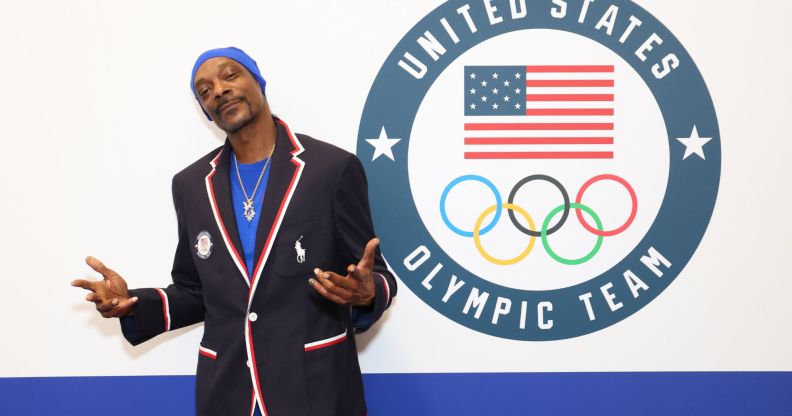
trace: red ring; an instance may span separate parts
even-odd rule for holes
[[[576,197],[576,203],[581,204],[583,194],[590,185],[602,180],[613,180],[623,185],[629,193],[632,201],[632,209],[629,217],[623,225],[613,230],[607,231],[600,231],[595,228],[590,226],[585,220],[580,209],[576,209],[576,214],[579,221],[584,228],[590,232],[596,235],[605,237],[617,235],[626,230],[633,222],[637,214],[638,203],[636,193],[630,184],[624,179],[618,176],[610,174],[602,174],[594,177],[588,180],[580,189]]]

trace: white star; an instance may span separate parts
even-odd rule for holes
[[[515,77],[516,79],[520,79],[521,78],[521,74],[519,73],[515,73]]]
[[[392,147],[402,140],[399,138],[389,138],[383,125],[380,135],[378,139],[366,139],[367,142],[374,147],[374,153],[372,159],[373,162],[375,160],[380,156],[384,155],[393,161],[396,161],[393,154]]]
[[[510,82],[507,80],[506,81],[505,80],[503,84],[505,87],[509,87],[510,86]]]
[[[497,103],[496,103],[492,105],[493,109],[497,110],[499,107]]]
[[[476,74],[475,73],[471,73],[470,76],[471,79],[475,79],[476,78]]]
[[[481,98],[482,102],[487,102],[487,96],[482,96]]]
[[[498,79],[498,75],[497,73],[493,73],[492,78],[494,79]]]
[[[492,91],[493,94],[497,95],[499,92],[500,91],[496,88],[495,87]]]
[[[515,109],[520,109],[521,107],[522,106],[518,103],[515,104]]]
[[[486,87],[487,85],[487,81],[482,81],[481,84],[482,86]]]
[[[470,109],[474,110],[476,109],[476,105],[475,103],[471,103],[470,105]]]
[[[476,89],[475,88],[471,88],[473,89],[470,89],[470,94],[473,95],[476,93]]]
[[[509,96],[505,96],[504,99],[505,102],[509,102],[510,98]]]
[[[515,88],[515,94],[519,94],[521,93],[521,89],[517,88],[516,90]]]
[[[699,156],[704,160],[706,159],[704,153],[703,146],[713,139],[710,137],[699,137],[698,131],[696,126],[694,125],[692,132],[690,137],[684,138],[677,138],[677,140],[683,144],[686,148],[684,153],[683,160],[687,159],[690,156],[695,153]]]

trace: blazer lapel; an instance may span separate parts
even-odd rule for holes
[[[262,207],[262,214],[258,226],[256,238],[256,251],[257,255],[251,284],[250,302],[256,289],[280,227],[283,218],[302,174],[305,164],[298,156],[304,150],[301,144],[285,122],[277,118],[275,120],[278,129],[275,150],[271,162],[269,177]]]
[[[229,253],[237,267],[246,285],[251,286],[245,264],[241,242],[239,236],[236,219],[232,205],[230,186],[231,146],[227,138],[224,146],[212,162],[212,170],[206,178],[207,190],[212,206],[213,213]]]

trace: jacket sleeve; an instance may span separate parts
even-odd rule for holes
[[[126,339],[133,345],[137,345],[150,339],[159,334],[203,321],[204,317],[204,309],[201,283],[193,261],[190,241],[186,230],[184,206],[179,195],[179,189],[176,176],[172,183],[173,199],[176,212],[178,229],[178,242],[171,274],[173,283],[166,288],[147,288],[130,290],[130,295],[139,297],[132,314],[121,319],[121,328]]]
[[[355,264],[361,259],[366,245],[369,240],[375,237],[369,204],[367,182],[362,165],[355,155],[350,155],[337,180],[333,196],[334,222],[336,239],[344,257],[344,262],[348,264]],[[366,330],[377,321],[391,304],[397,292],[397,286],[395,278],[388,269],[378,246],[375,255],[375,261],[374,270],[375,297],[371,306],[353,308],[352,315],[356,332],[361,332]]]

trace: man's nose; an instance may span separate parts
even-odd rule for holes
[[[230,89],[227,83],[222,82],[217,82],[214,86],[213,91],[212,91],[215,98],[218,99],[222,97],[224,95],[230,94]]]

